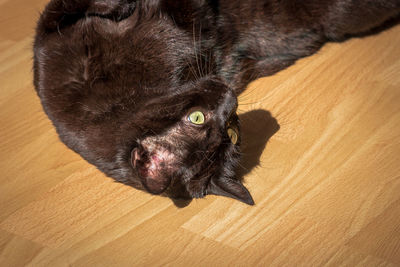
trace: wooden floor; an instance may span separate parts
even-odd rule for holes
[[[31,48],[34,24],[46,0],[0,0],[0,245],[0,266],[213,266],[400,266],[400,25],[377,35],[338,44],[328,44],[318,54],[303,60],[281,73],[255,82],[240,98],[240,109],[243,126],[245,182],[257,204],[252,207],[227,198],[210,196],[205,199],[193,201],[185,208],[178,208],[168,199],[152,196],[113,182],[63,145],[58,139],[50,122],[44,114],[32,85],[32,57]]]

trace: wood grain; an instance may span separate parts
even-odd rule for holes
[[[112,266],[323,266],[400,266],[400,45],[400,25],[373,36],[325,46],[314,56],[301,60],[289,69],[254,82],[239,99],[240,116],[243,124],[243,168],[241,172],[257,206],[251,207],[230,199],[210,196],[205,199],[195,200],[183,208],[177,208],[171,200],[146,194],[114,182],[69,150],[59,141],[51,124],[44,114],[32,85],[32,56],[31,47],[36,18],[47,0],[21,1],[0,0],[0,172],[0,266]]]

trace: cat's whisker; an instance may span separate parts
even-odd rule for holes
[[[214,159],[210,161],[209,159],[209,163],[206,169],[205,169],[207,172],[207,174],[209,170],[216,160],[214,157]],[[215,155],[215,151],[211,156],[211,158]]]
[[[213,72],[212,67],[212,62],[213,64],[212,60],[213,60],[211,49],[209,52],[208,65],[208,71],[206,72],[211,73]]]
[[[196,36],[195,23],[193,23],[193,44],[194,50],[196,61],[198,73],[199,77],[202,77],[202,75],[199,65],[198,53],[197,49],[196,40]]]
[[[190,71],[194,77],[196,81],[199,80],[199,77],[196,71],[195,70],[195,69],[191,62],[189,62],[190,66]]]
[[[250,169],[246,167],[238,161],[237,164],[237,165],[246,171],[250,171]]]
[[[198,65],[199,63],[200,73],[203,78],[205,75],[203,68],[203,62],[202,58],[203,60],[202,45],[202,30],[201,21],[199,24],[199,41],[198,39],[199,47],[199,61]]]
[[[200,79],[198,78],[200,78],[195,69],[195,68],[192,63],[192,58],[188,58],[186,61],[186,63],[189,68],[190,73],[194,76],[195,80],[196,81]],[[196,51],[195,54],[196,56]]]
[[[209,162],[213,161],[212,160],[212,158],[215,154],[215,152],[213,152],[210,157],[209,159],[205,153],[204,154],[204,155]],[[213,163],[215,160],[214,158],[214,160]]]

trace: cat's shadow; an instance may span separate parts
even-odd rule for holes
[[[240,115],[239,116],[241,127],[241,149],[242,155],[240,163],[238,167],[237,174],[238,179],[242,181],[246,175],[252,171],[255,167],[259,165],[261,155],[265,148],[268,141],[280,128],[280,127],[276,119],[266,110],[259,109],[247,112]],[[193,199],[171,199],[178,208],[183,208],[190,204]]]
[[[241,148],[242,155],[240,163],[238,167],[237,174],[238,179],[243,180],[244,176],[251,172],[254,168],[260,164],[260,157],[265,148],[267,143],[272,136],[277,133],[280,127],[276,119],[271,114],[269,111],[258,109],[240,115],[242,141]]]

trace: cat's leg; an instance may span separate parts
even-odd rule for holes
[[[244,26],[233,17],[225,20],[236,26],[222,24],[222,33],[227,32],[236,38],[221,38],[223,46],[220,62],[220,74],[235,90],[239,94],[244,90],[248,83],[258,78],[271,75],[293,64],[297,59],[312,55],[327,41],[339,41],[355,35],[365,33],[400,14],[400,0],[330,0],[322,1],[314,0],[292,1],[267,1],[262,1],[270,4],[263,10],[264,18],[247,24],[251,26]]]
[[[368,33],[371,30],[381,25],[392,18],[398,18],[400,14],[400,0],[336,0],[327,8],[325,13],[321,19],[321,23],[324,29],[325,35],[328,39],[333,41],[342,40],[355,35]]]
[[[259,78],[269,76],[274,74],[294,64],[298,59],[309,56],[313,54],[318,51],[323,44],[323,42],[317,42],[312,45],[310,45],[308,50],[303,51],[302,53],[282,54],[259,58],[258,59],[246,58],[242,59],[241,62],[240,71],[235,74],[231,80],[230,86],[234,89],[237,95],[238,95],[244,91],[249,83]]]
[[[298,57],[288,56],[280,55],[282,56],[276,56],[268,57],[260,59],[253,59],[247,58],[242,60],[241,71],[237,72],[234,76],[230,83],[230,85],[235,91],[237,95],[238,95],[244,91],[246,87],[250,82],[259,78],[272,75],[286,68],[295,63]]]

